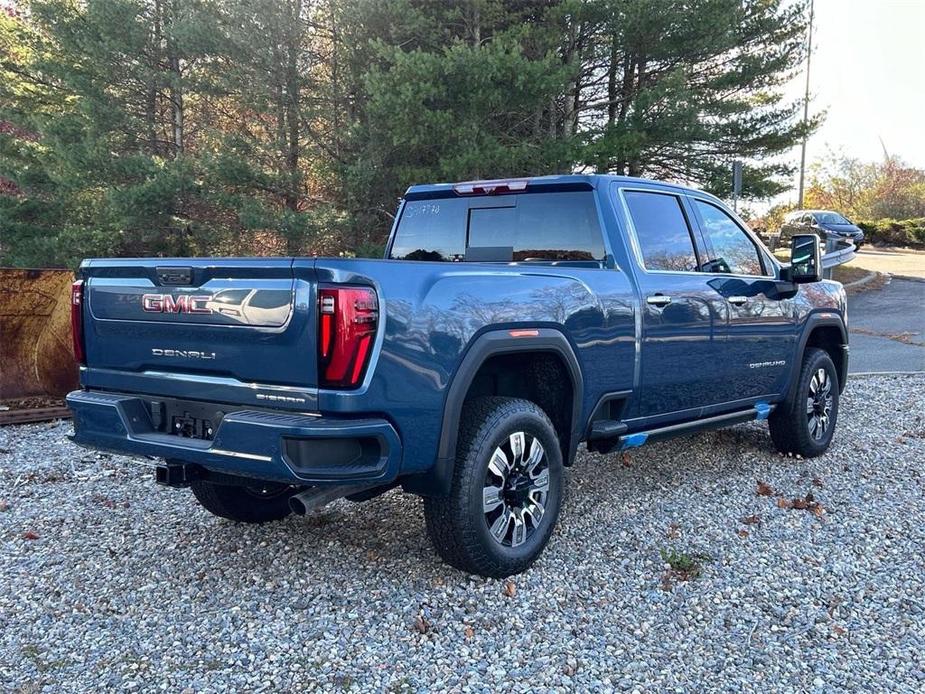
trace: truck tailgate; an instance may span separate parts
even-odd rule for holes
[[[86,261],[80,271],[85,281],[84,332],[87,367],[82,377],[85,385],[159,395],[221,400],[251,405],[268,404],[304,409],[312,404],[305,394],[317,386],[316,339],[316,286],[313,267],[300,262],[298,277],[294,276],[292,258],[210,259],[131,259]]]

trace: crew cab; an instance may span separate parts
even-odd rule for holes
[[[847,370],[846,296],[839,283],[820,280],[819,240],[811,234],[792,238],[791,264],[781,265],[722,201],[701,191],[654,181],[606,175],[563,176],[411,186],[401,200],[384,259],[316,258],[201,258],[93,259],[82,262],[72,296],[72,320],[81,387],[66,398],[74,414],[74,440],[83,446],[158,459],[157,482],[189,488],[204,508],[219,516],[241,522],[268,522],[341,498],[364,501],[395,487],[423,496],[427,530],[440,556],[459,569],[491,577],[522,572],[540,555],[558,519],[567,469],[581,445],[604,454],[689,432],[752,420],[768,420],[772,441],[780,451],[807,456],[821,455],[832,441]]]

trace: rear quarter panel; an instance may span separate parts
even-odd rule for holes
[[[319,282],[371,284],[378,290],[383,328],[365,384],[356,392],[319,391],[319,409],[323,412],[375,412],[390,418],[402,436],[404,451],[403,474],[429,470],[435,459],[447,389],[467,349],[478,336],[489,329],[511,329],[521,327],[553,327],[563,332],[577,355],[585,384],[581,418],[586,420],[602,393],[632,388],[635,350],[633,313],[635,297],[626,273],[611,269],[513,265],[437,263],[384,260],[340,260],[318,259],[315,266]]]

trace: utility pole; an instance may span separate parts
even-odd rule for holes
[[[743,161],[735,160],[732,165],[733,179],[733,194],[732,198],[733,204],[733,210],[737,212],[737,203],[742,191]]]
[[[803,124],[805,129],[808,123],[808,118],[810,91],[810,71],[812,48],[813,20],[814,20],[814,0],[810,0],[808,37],[806,71],[806,80],[804,100],[804,105]],[[805,167],[807,140],[807,134],[804,133],[801,146],[801,157],[797,208],[803,208],[804,196]]]

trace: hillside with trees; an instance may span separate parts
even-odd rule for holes
[[[0,3],[0,264],[73,266],[82,257],[98,255],[370,254],[382,246],[400,195],[409,183],[583,171],[611,172],[679,180],[727,194],[731,160],[747,158],[746,196],[765,198],[782,191],[791,172],[778,158],[802,138],[798,104],[783,101],[780,91],[804,59],[804,4],[777,0],[82,0]]]

